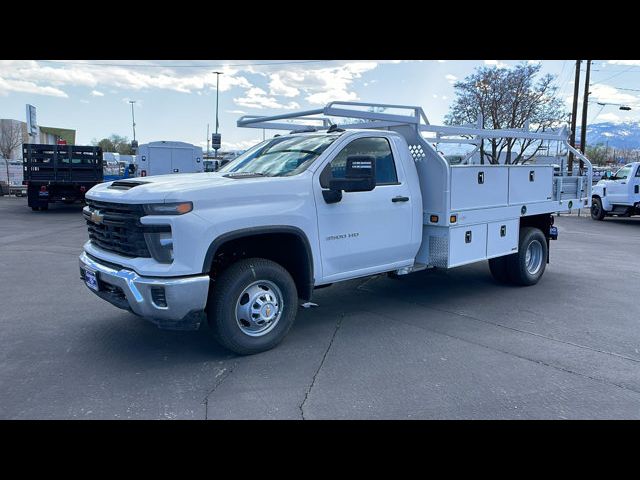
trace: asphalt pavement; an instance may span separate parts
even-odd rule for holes
[[[533,287],[500,286],[492,280],[486,262],[447,271],[430,270],[394,279],[385,275],[335,284],[314,294],[315,307],[299,311],[297,322],[284,342],[274,350],[249,357],[235,356],[211,341],[207,327],[195,332],[162,331],[144,320],[108,304],[92,294],[80,280],[77,258],[88,236],[79,205],[56,205],[46,212],[31,212],[24,198],[0,197],[0,419],[549,419],[640,418],[640,320],[638,305],[640,278],[640,218],[614,218],[595,223],[587,214],[558,217],[559,239],[551,244],[551,261],[541,281]]]

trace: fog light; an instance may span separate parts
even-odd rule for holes
[[[430,218],[430,222],[433,223],[437,223],[439,219],[440,218],[436,215],[431,215]]]
[[[166,295],[165,292],[164,287],[151,287],[151,294],[153,303],[157,306],[163,308],[167,307]]]
[[[457,221],[457,215],[451,215],[450,218],[450,223],[456,223]]]

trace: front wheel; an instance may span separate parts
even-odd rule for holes
[[[514,284],[523,286],[527,286],[536,284],[542,276],[545,270],[548,254],[548,247],[546,238],[540,229],[533,227],[525,227],[520,230],[519,249],[517,253],[505,257],[507,265],[507,269],[510,281]]]
[[[271,349],[282,341],[293,324],[296,317],[298,302],[296,285],[289,272],[277,263],[266,259],[252,258],[239,261],[228,268],[216,279],[210,291],[207,312],[209,326],[216,340],[229,350],[242,355],[253,354]]]
[[[593,198],[592,202],[591,211],[591,218],[599,221],[603,220],[605,216],[605,212],[602,206],[602,201],[598,198]]]

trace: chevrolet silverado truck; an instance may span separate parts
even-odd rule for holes
[[[84,210],[89,236],[79,260],[81,279],[92,292],[116,306],[148,319],[163,329],[197,329],[205,321],[219,343],[237,354],[252,354],[270,349],[282,341],[294,322],[300,303],[311,301],[314,289],[345,280],[385,273],[401,275],[432,268],[446,269],[486,260],[497,282],[531,286],[539,281],[549,260],[549,241],[558,237],[551,213],[591,204],[591,163],[567,143],[568,133],[534,133],[527,130],[484,130],[480,128],[430,125],[421,107],[334,102],[321,109],[266,117],[246,116],[237,121],[240,127],[293,130],[259,143],[216,172],[157,176],[108,182],[93,187],[87,194]],[[477,155],[483,139],[499,137],[559,142],[585,162],[585,175],[563,177],[555,175],[551,165],[496,165],[484,163]],[[459,164],[451,165],[434,145],[449,136],[476,146]],[[341,124],[331,123],[341,117],[352,119]],[[438,135],[435,139],[422,137],[424,132]],[[387,113],[399,109],[403,114]]]
[[[619,169],[614,175],[601,180],[593,187],[591,214],[592,219],[597,220],[602,220],[607,216],[620,216],[627,217],[640,214],[640,162],[635,162],[626,165]]]

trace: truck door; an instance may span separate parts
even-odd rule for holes
[[[191,173],[196,171],[194,166],[195,160],[193,154],[193,150],[189,148],[174,148],[172,151],[172,160],[171,164],[172,172],[170,173]]]
[[[335,281],[340,279],[386,271],[413,263],[413,253],[411,245],[412,213],[413,202],[421,199],[413,199],[397,154],[388,139],[383,137],[364,137],[353,140],[345,146],[329,161],[316,172],[313,181],[317,212],[320,250],[322,259],[322,276],[324,281]],[[327,204],[321,191],[327,189],[331,178],[344,178],[347,157],[352,155],[368,155],[376,157],[376,188],[367,192],[344,192],[340,202]]]
[[[607,197],[612,204],[630,204],[630,197],[629,192],[631,184],[630,176],[632,168],[632,165],[626,165],[617,171],[611,182],[607,186]]]
[[[638,165],[635,174],[632,178],[631,187],[632,203],[640,202],[640,165]]]

